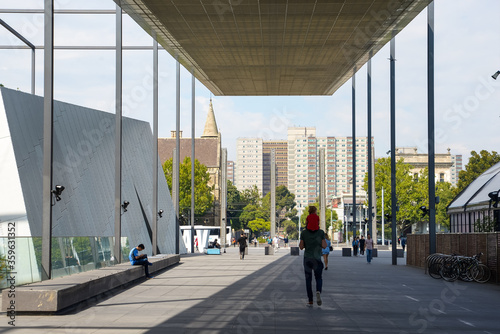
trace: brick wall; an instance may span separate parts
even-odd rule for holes
[[[488,265],[492,272],[492,276],[491,280],[499,283],[499,274],[500,267],[498,261],[500,254],[500,233],[469,233],[465,234],[457,233],[436,234],[436,252],[446,254],[456,254],[468,256],[473,256],[480,252],[484,254],[481,258],[482,263]],[[425,268],[425,258],[429,255],[429,234],[421,234],[411,235],[407,235],[407,265],[415,266]]]

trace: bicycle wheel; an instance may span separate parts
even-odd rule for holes
[[[445,261],[442,265],[440,269],[440,273],[442,278],[447,281],[451,282],[457,280],[459,276],[459,273],[458,268],[455,262],[447,261]]]
[[[432,263],[429,267],[429,275],[434,278],[437,279],[441,279],[442,277],[440,273],[441,265],[443,264],[439,263]]]
[[[491,276],[491,274],[490,270],[486,265],[482,264],[478,264],[477,269],[478,267],[478,276],[477,274],[474,278],[474,280],[479,283],[484,283],[488,282]]]

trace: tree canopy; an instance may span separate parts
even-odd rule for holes
[[[195,158],[195,215],[202,216],[213,206],[213,200],[214,198],[212,192],[214,188],[213,186],[209,186],[210,176],[207,167],[202,164]],[[187,156],[180,165],[179,190],[179,198],[180,214],[188,215],[191,207],[191,158]],[[164,172],[170,192],[172,191],[172,173],[173,169],[172,164],[172,159],[168,159],[163,165]]]
[[[420,208],[424,206],[429,209],[428,184],[428,168],[423,169],[416,178],[410,173],[411,169],[411,165],[404,163],[403,159],[399,159],[396,163],[396,194],[398,209],[396,216],[397,229],[403,231],[415,222],[428,220],[424,213]],[[382,204],[382,187],[384,190],[384,211],[390,215],[391,211],[391,158],[379,158],[375,165],[375,189],[377,200],[377,212],[381,214]],[[444,226],[449,227],[449,219],[446,213],[446,208],[453,198],[453,188],[451,184],[447,182],[438,182],[436,185],[436,196],[439,196],[440,200],[439,204],[436,204],[436,222]],[[368,190],[368,183],[367,174],[365,177],[364,190]]]
[[[270,222],[265,220],[261,218],[256,218],[256,219],[249,221],[247,227],[254,233],[258,235],[259,235],[264,232],[270,230]]]
[[[457,194],[467,187],[468,185],[484,172],[495,164],[500,162],[500,155],[495,151],[489,152],[485,150],[481,150],[479,154],[475,151],[471,151],[471,156],[469,159],[468,163],[465,167],[465,169],[459,172],[457,188],[455,194]]]

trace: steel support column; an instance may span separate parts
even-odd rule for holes
[[[53,80],[54,58],[54,4],[53,0],[45,0],[44,6],[44,94],[43,155],[42,201],[42,280],[51,278],[52,219],[52,195],[51,191],[52,187],[53,143]]]
[[[195,81],[194,70],[192,70],[192,97],[191,101],[192,105],[191,116],[191,220],[191,253],[194,253],[194,234],[195,212]]]
[[[221,218],[220,227],[220,237],[221,247],[223,247],[225,252],[226,245],[227,241],[226,231],[227,231],[227,175],[227,149],[222,147],[221,168],[222,169],[221,176],[221,183],[220,206],[220,214]]]
[[[276,233],[276,153],[274,148],[272,148],[271,151],[271,201],[270,216],[271,220],[270,235],[271,239],[273,239]]]
[[[429,206],[429,246],[430,254],[436,253],[436,227],[435,229],[436,219],[435,215],[436,213],[435,206],[436,202],[435,197],[435,158],[434,117],[434,2],[431,2],[428,6],[428,69],[427,67],[428,73],[428,167],[429,171],[428,176]]]
[[[372,53],[370,50],[369,59],[367,65],[367,115],[368,147],[368,208],[368,233],[374,238],[376,243],[377,237],[376,232],[373,236],[373,204],[373,181],[372,160],[372,125],[371,123],[372,119],[371,110],[372,106],[371,91],[371,63]]]
[[[320,147],[319,152],[319,157],[320,179],[320,196],[319,200],[320,212],[320,229],[326,232],[326,218],[326,200],[325,177],[325,149]]]
[[[158,237],[157,233],[158,229],[158,222],[159,218],[158,211],[158,145],[158,44],[155,31],[152,33],[153,39],[153,189],[152,212],[152,220],[153,224],[152,229],[152,254],[156,256],[159,252],[157,241],[158,241]]]
[[[394,34],[390,42],[390,111],[391,155],[391,196],[392,238],[392,264],[397,266],[396,233],[396,219],[397,209],[396,186],[396,151],[395,112],[395,39]]]
[[[1,19],[0,20],[0,25],[2,25],[3,26],[19,39],[29,47],[30,47],[32,51],[31,60],[31,94],[35,95],[35,53],[36,47],[23,36]],[[52,12],[52,16],[54,12],[54,10],[53,9]]]
[[[355,97],[356,91],[355,84],[356,68],[353,69],[352,84],[352,160],[353,168],[352,185],[353,183],[352,190],[353,208],[352,212],[353,218],[353,238],[357,237],[356,236],[356,215],[357,211],[356,198],[356,136],[355,105],[356,107],[355,101]]]
[[[121,188],[122,156],[122,11],[120,7],[116,5],[116,72],[115,105],[115,199],[114,212],[115,216],[114,245],[114,249],[115,263],[122,263],[121,246]]]
[[[177,175],[174,187],[175,187],[175,193],[174,204],[176,217],[175,230],[175,253],[179,255],[179,219],[180,215],[179,200],[179,191],[180,161],[180,64],[177,55],[176,58],[176,144],[175,159],[177,163],[176,167],[172,172]]]

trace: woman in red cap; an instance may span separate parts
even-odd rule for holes
[[[306,219],[306,229],[301,234],[299,247],[301,250],[305,248],[303,264],[304,262],[304,267],[308,300],[307,306],[311,307],[313,304],[312,279],[312,274],[313,270],[316,282],[316,299],[318,307],[322,305],[321,295],[322,287],[322,276],[323,264],[321,260],[322,254],[322,249],[327,247],[324,231],[319,229],[319,217],[317,214],[317,208],[314,206],[309,206],[309,214]]]

